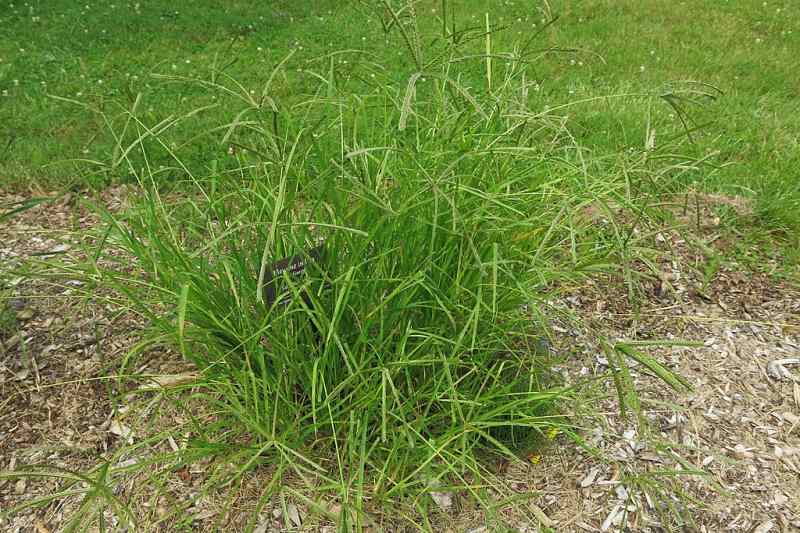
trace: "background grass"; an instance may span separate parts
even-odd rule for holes
[[[138,92],[143,96],[143,109],[155,121],[205,104],[206,93],[152,78],[153,74],[205,76],[212,64],[249,87],[290,50],[296,50],[289,67],[306,68],[306,61],[338,49],[363,49],[383,58],[397,53],[396,36],[387,37],[367,3],[319,1],[310,6],[295,2],[186,2],[179,7],[163,1],[84,4],[55,0],[46,2],[8,3],[0,13],[0,26],[5,37],[0,43],[0,182],[6,186],[54,186],[103,182],[91,165],[63,162],[77,158],[100,160],[111,148],[100,117],[48,95],[72,98],[106,110],[118,103],[129,106]],[[469,1],[460,2],[455,15],[461,25],[484,26],[484,13],[489,13],[492,26],[508,26],[508,31],[495,37],[500,46],[535,32],[553,17],[559,17],[538,42],[578,51],[556,53],[536,64],[543,104],[554,106],[567,101],[610,94],[659,92],[675,80],[698,80],[724,90],[724,97],[694,117],[706,127],[695,135],[696,153],[719,152],[715,160],[722,168],[692,176],[710,189],[756,196],[758,213],[775,229],[800,229],[800,171],[798,88],[791,66],[800,51],[799,7],[788,2],[739,1],[698,1],[679,5],[661,0],[622,3],[606,0],[584,0],[571,2]],[[573,111],[572,134],[588,149],[603,153],[642,143],[649,114],[657,141],[676,132],[667,109],[652,110],[649,103],[635,98],[599,103],[595,101]],[[441,2],[429,0],[416,4],[422,25],[440,25]],[[208,111],[186,127],[197,129],[220,122],[227,110],[220,108]],[[391,63],[390,76],[406,77],[412,65],[401,54]],[[208,159],[208,151],[182,155],[183,159]]]

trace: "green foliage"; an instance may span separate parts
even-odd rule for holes
[[[6,290],[0,290],[0,342],[11,337],[17,329],[17,320],[15,311],[7,304],[7,300],[9,297]]]
[[[743,0],[731,5],[705,0],[677,9],[664,2],[622,6],[611,0],[582,0],[573,2],[425,1],[406,8],[406,2],[391,2],[393,16],[382,1],[315,1],[313,5],[283,0],[268,3],[239,0],[222,4],[205,0],[178,6],[164,0],[130,4],[110,3],[77,6],[66,0],[54,0],[35,5],[10,4],[0,15],[0,31],[9,37],[0,43],[0,181],[15,188],[32,182],[47,185],[101,186],[109,180],[132,179],[127,171],[113,172],[100,164],[115,146],[103,132],[107,125],[99,114],[86,113],[83,104],[99,110],[118,127],[140,93],[146,103],[136,113],[153,125],[215,102],[208,91],[164,78],[234,79],[253,91],[266,72],[292,49],[296,52],[274,88],[285,99],[319,81],[295,76],[298,70],[320,69],[317,59],[342,50],[364,51],[371,60],[383,65],[392,81],[406,80],[423,63],[436,57],[425,50],[432,39],[458,41],[471,33],[475,40],[465,57],[511,48],[517,42],[529,53],[531,91],[550,109],[577,100],[569,133],[586,149],[598,154],[617,153],[649,137],[659,146],[681,132],[676,110],[652,107],[646,98],[595,99],[611,95],[670,92],[676,80],[704,81],[722,89],[724,96],[692,117],[684,117],[693,131],[694,158],[711,157],[717,168],[685,169],[685,178],[704,189],[755,197],[758,217],[768,227],[798,233],[798,191],[793,178],[800,167],[795,132],[798,127],[791,66],[800,48],[800,34],[793,26],[795,14],[791,6],[768,8],[759,0]],[[215,106],[171,128],[180,145],[196,131],[207,131],[229,117],[225,106]],[[460,70],[474,77],[499,76],[507,61],[496,56],[463,61]],[[351,53],[332,56],[341,80],[370,75],[354,71]],[[176,148],[184,162],[203,162],[209,149],[190,144]],[[405,26],[417,12],[412,23],[421,33],[410,33]],[[490,29],[506,29],[484,36],[487,21]],[[409,47],[410,54],[398,54],[398,46]],[[686,44],[703,42],[702,52]],[[64,98],[81,103],[81,107],[65,103]]]
[[[390,70],[363,54],[350,55],[349,79],[331,56],[322,58],[305,74],[318,82],[313,92],[283,98],[274,81],[282,78],[286,61],[267,74],[255,95],[229,77],[177,81],[210,90],[231,117],[227,122],[187,139],[185,145],[218,146],[228,157],[209,155],[202,163],[176,155],[170,127],[194,116],[195,111],[156,123],[137,112],[143,104],[138,96],[121,122],[96,111],[109,126],[117,147],[102,164],[106,169],[126,169],[140,184],[140,199],[129,212],[106,215],[107,226],[85,274],[94,281],[113,287],[152,325],[155,341],[177,348],[203,372],[192,400],[213,409],[213,419],[193,417],[183,430],[193,435],[182,457],[212,457],[236,467],[211,478],[207,490],[232,482],[259,466],[272,465],[277,482],[264,489],[263,499],[287,496],[279,481],[289,473],[307,482],[293,498],[333,497],[354,514],[341,513],[339,527],[361,527],[369,508],[408,509],[409,516],[426,516],[431,490],[465,491],[491,515],[496,506],[487,493],[507,494],[484,464],[493,454],[520,462],[520,452],[570,424],[558,409],[574,395],[551,370],[552,354],[540,349],[548,325],[545,298],[553,284],[599,271],[623,273],[635,285],[630,264],[650,253],[639,245],[636,229],[646,225],[657,193],[671,188],[669,167],[656,165],[652,148],[603,159],[587,159],[554,112],[542,111],[530,89],[527,58],[520,49],[500,54],[487,31],[465,32],[443,29],[447,38],[424,47],[413,13],[386,8],[387,27],[400,33],[417,68],[405,80],[393,81]],[[637,214],[633,222],[619,219],[599,226],[581,214],[588,207],[614,204]],[[271,264],[294,255],[306,261],[305,275],[274,280]],[[681,381],[656,361],[624,344],[616,348],[672,384]],[[463,59],[476,42],[492,53],[475,56],[479,71]],[[636,398],[629,379],[618,384],[628,398]],[[508,65],[496,71],[487,57],[501,57]],[[278,287],[277,298],[263,296],[269,283]],[[154,157],[172,161],[161,170],[152,165]],[[319,259],[309,255],[319,245]]]
[[[88,164],[97,183],[127,178],[139,185],[133,209],[104,216],[107,223],[83,266],[86,280],[113,288],[152,326],[152,341],[178,350],[202,372],[192,395],[160,398],[186,412],[187,424],[150,438],[155,448],[177,432],[191,435],[179,453],[161,453],[136,465],[142,472],[153,466],[153,483],[191,461],[214,459],[203,493],[228,486],[258,468],[273,473],[259,500],[337,501],[344,510],[336,519],[343,530],[362,528],[374,508],[400,513],[409,523],[429,514],[430,491],[463,491],[491,516],[511,494],[486,466],[489,456],[521,461],[519,452],[560,431],[578,440],[561,410],[576,394],[552,372],[553,354],[541,349],[548,326],[548,298],[556,285],[602,271],[623,277],[634,297],[639,273],[632,265],[651,264],[655,253],[646,242],[653,206],[705,168],[706,156],[681,157],[687,99],[715,96],[692,82],[661,91],[635,90],[574,101],[551,99],[536,72],[544,56],[561,50],[529,38],[510,48],[490,15],[474,25],[442,3],[442,19],[416,16],[414,3],[381,2],[372,16],[387,32],[381,54],[357,50],[275,54],[272,71],[236,70],[233,60],[205,55],[198,72],[161,72],[153,79],[178,94],[192,95],[192,105],[166,106],[162,95],[131,85],[129,92],[85,100],[61,95],[57,102],[75,104],[107,131]],[[574,135],[572,114],[591,119],[597,109],[627,105],[643,112],[627,116],[648,125],[640,140],[606,151]],[[687,384],[630,342],[608,348],[623,408],[639,409],[627,358],[679,389]],[[264,298],[274,262],[296,255],[307,261],[304,276],[280,278],[277,298]],[[126,469],[108,466],[82,481],[102,489]],[[99,489],[86,501],[114,506],[113,493]],[[655,128],[670,128],[672,142],[653,142]],[[171,515],[175,519],[191,505],[182,501]],[[134,367],[140,344],[125,363]],[[669,123],[662,111],[681,114]],[[284,481],[292,476],[303,490]],[[319,260],[309,253],[321,245]]]

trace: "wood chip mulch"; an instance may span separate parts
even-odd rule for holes
[[[666,230],[658,238],[674,254],[657,265],[662,270],[633,299],[620,280],[598,278],[549,303],[556,317],[553,351],[565,357],[557,369],[568,383],[607,373],[612,363],[597,342],[598,332],[611,342],[620,339],[669,339],[698,342],[699,347],[665,346],[644,349],[691,383],[692,391],[675,392],[640,365],[631,366],[647,425],[637,424],[635,416],[621,417],[612,384],[606,381],[586,397],[598,399],[582,413],[580,435],[600,453],[584,451],[562,435],[525,466],[513,465],[501,474],[516,491],[533,497],[500,510],[519,531],[541,531],[536,522],[545,523],[554,531],[669,531],[676,526],[686,531],[759,533],[800,531],[800,290],[796,284],[744,270],[733,262],[724,263],[707,284],[699,266],[706,260],[685,243],[678,231]],[[107,299],[87,292],[79,280],[14,274],[35,259],[41,275],[51,258],[62,260],[98,221],[72,197],[30,210],[0,225],[1,304],[13,309],[17,324],[11,331],[0,330],[0,470],[12,470],[21,464],[46,463],[77,471],[87,469],[122,439],[104,377],[114,370],[113,364],[136,340],[141,325]],[[57,531],[66,518],[64,508],[53,505],[0,521],[0,531]],[[0,510],[56,489],[55,481],[0,480]],[[260,531],[332,531],[331,526],[305,519],[306,508],[296,505],[290,521],[267,507]],[[435,522],[445,531],[488,531],[480,513],[445,508]],[[115,209],[124,204],[124,191],[112,189],[99,198]],[[0,205],[23,198],[0,195]],[[205,511],[210,525],[215,519],[213,509]]]

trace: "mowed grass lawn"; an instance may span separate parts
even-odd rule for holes
[[[643,145],[649,136],[658,145],[683,131],[682,119],[667,104],[657,105],[641,95],[661,94],[688,80],[706,83],[722,91],[716,100],[696,95],[696,105],[684,100],[694,143],[683,142],[681,153],[710,154],[709,165],[686,175],[702,187],[756,198],[756,210],[767,229],[800,230],[800,101],[795,67],[800,51],[800,6],[792,3],[749,0],[674,2],[663,0],[620,2],[612,0],[540,1],[460,1],[453,4],[457,28],[485,27],[487,12],[491,29],[506,28],[493,36],[492,47],[505,50],[539,32],[550,19],[558,18],[535,38],[531,49],[552,51],[531,56],[539,84],[536,95],[543,108],[587,100],[563,109],[570,119],[569,131],[578,143],[598,156]],[[289,103],[302,83],[311,88],[320,81],[297,72],[329,60],[325,55],[338,50],[352,50],[361,57],[377,57],[394,68],[384,76],[406,78],[415,70],[395,31],[387,37],[369,2],[319,0],[314,2],[192,1],[178,4],[161,0],[134,2],[78,2],[50,0],[43,2],[5,2],[0,14],[0,187],[9,188],[97,184],[127,177],[98,165],[110,158],[114,140],[98,110],[119,121],[140,94],[137,115],[150,124],[214,103],[207,89],[163,78],[173,76],[209,80],[229,76],[257,94],[273,67],[294,49],[286,70],[299,78],[273,84]],[[224,105],[207,109],[175,129],[183,139],[232,120],[236,110]],[[421,24],[430,26],[432,36],[441,22],[441,0],[427,0],[415,4]],[[219,145],[209,141],[208,148],[179,156],[202,163],[216,158]],[[334,55],[338,72],[356,56]],[[695,88],[717,95],[713,88],[698,84]],[[480,59],[475,61],[476,74],[484,68]],[[397,55],[396,61],[386,62],[387,54]]]

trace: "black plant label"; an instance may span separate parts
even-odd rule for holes
[[[291,295],[286,295],[287,287],[285,281],[284,274],[287,274],[289,278],[298,279],[305,275],[305,270],[311,263],[320,261],[323,251],[323,244],[317,246],[299,254],[279,260],[268,267],[268,274],[264,288],[264,300],[267,306],[272,306],[280,295],[285,295],[283,299],[279,300],[278,304],[284,306],[291,302]],[[304,293],[303,297],[308,304],[310,302]]]

